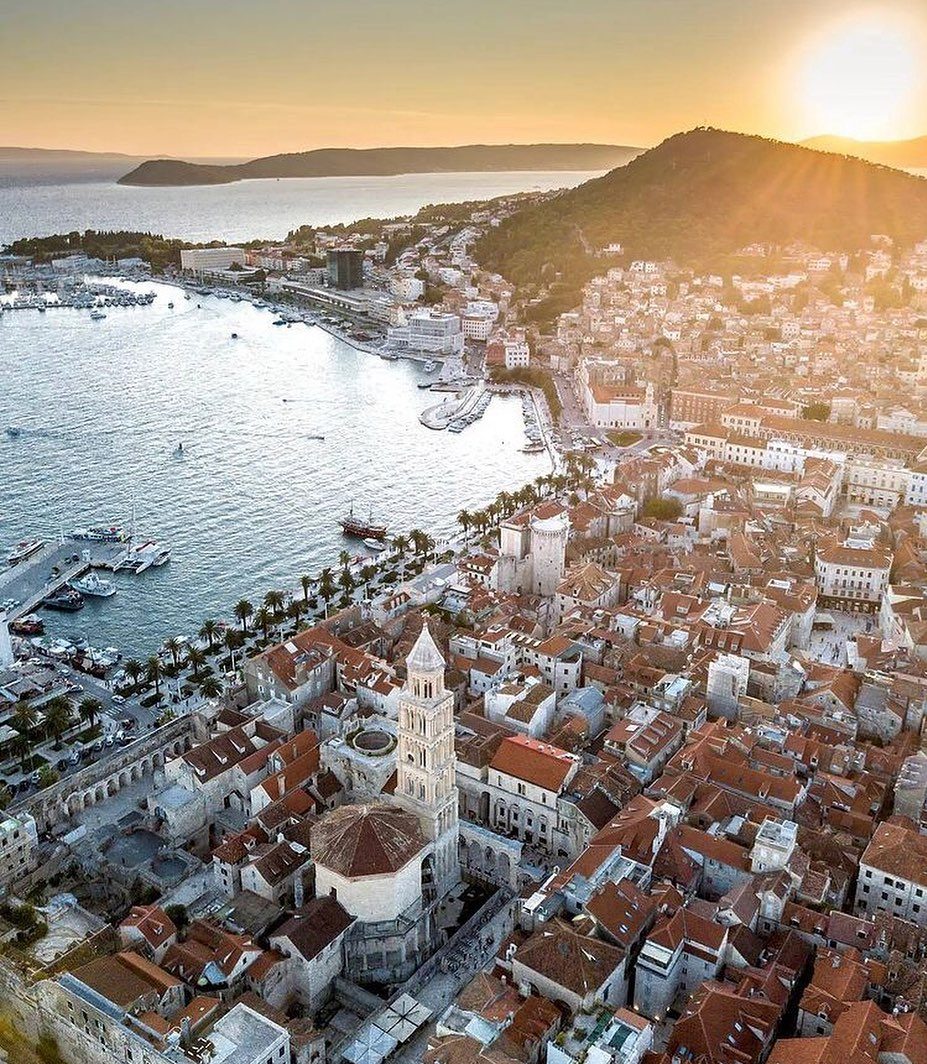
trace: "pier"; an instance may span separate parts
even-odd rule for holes
[[[31,557],[0,572],[0,601],[16,599],[18,604],[7,613],[7,621],[13,621],[36,610],[44,600],[66,584],[94,568],[114,569],[125,556],[131,545],[123,542],[98,542],[66,537],[47,545]],[[77,554],[77,561],[70,560]]]

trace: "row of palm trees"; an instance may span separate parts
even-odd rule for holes
[[[233,670],[235,652],[245,646],[248,637],[260,633],[266,644],[272,630],[288,619],[298,628],[315,607],[314,599],[322,599],[326,618],[331,602],[340,594],[347,601],[360,586],[365,592],[380,570],[381,564],[366,563],[356,576],[351,570],[351,554],[345,550],[339,556],[339,572],[332,567],[324,567],[316,577],[302,575],[299,579],[303,597],[292,597],[277,589],[268,591],[258,606],[244,597],[235,604],[232,612],[238,626],[223,629],[213,618],[204,620],[197,635],[207,646],[188,645],[173,636],[162,644],[175,673],[182,668],[188,668],[204,697],[216,697],[222,690],[221,682],[212,673],[199,678],[207,663],[207,656],[223,649],[228,652]],[[134,688],[142,684],[153,687],[156,698],[160,698],[162,683],[165,677],[165,663],[160,655],[153,655],[143,662],[133,658],[125,663],[124,671]],[[420,529],[413,529],[407,535],[398,535],[390,542],[405,572],[405,556],[410,553],[424,562],[436,546],[434,539]]]
[[[512,514],[545,498],[559,495],[568,489],[589,488],[592,484],[591,473],[595,465],[594,460],[585,452],[571,452],[566,455],[564,472],[541,475],[532,482],[513,492],[500,492],[496,499],[481,510],[471,511],[464,509],[459,512],[456,519],[466,537],[471,529],[483,535]]]
[[[39,708],[27,700],[20,700],[14,706],[11,722],[17,733],[12,742],[13,752],[20,760],[23,771],[36,745],[54,738],[54,750],[60,750],[63,736],[74,723],[71,702],[66,696],[60,695],[52,698],[41,709],[42,735],[36,735],[36,729],[39,719]],[[77,706],[79,720],[91,727],[95,725],[97,718],[104,708],[102,701],[87,695]]]

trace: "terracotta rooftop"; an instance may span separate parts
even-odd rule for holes
[[[346,805],[327,814],[312,830],[312,856],[316,863],[347,878],[388,874],[401,869],[422,850],[426,843],[418,818],[394,805],[379,804]]]

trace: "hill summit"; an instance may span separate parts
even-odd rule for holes
[[[864,246],[872,234],[886,234],[904,246],[927,237],[927,180],[891,168],[755,136],[701,128],[676,135],[608,174],[519,211],[482,239],[476,250],[481,263],[517,283],[531,284],[555,269],[566,282],[579,282],[604,269],[594,252],[612,243],[620,243],[633,258],[673,259],[681,264],[708,267],[752,242],[781,245],[800,240],[825,249],[850,250]]]

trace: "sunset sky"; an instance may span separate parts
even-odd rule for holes
[[[884,140],[927,134],[927,0],[891,0],[860,4],[845,0],[323,0],[0,0],[0,144],[119,151],[140,155],[253,156],[331,145],[452,144],[475,142],[589,141],[649,145],[676,131],[706,124],[791,139],[832,132]]]

